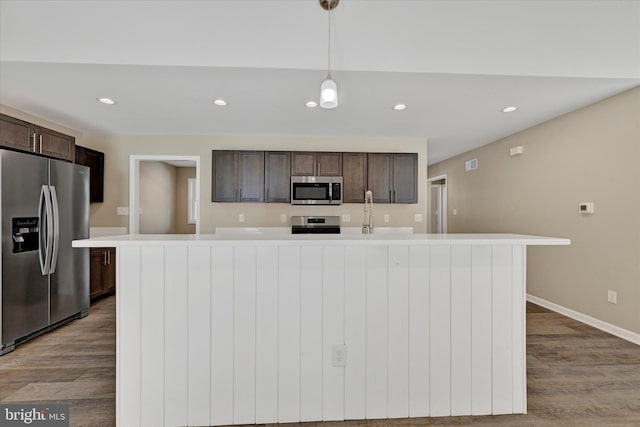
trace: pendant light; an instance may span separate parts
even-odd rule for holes
[[[329,25],[328,32],[328,70],[326,79],[321,83],[320,103],[320,107],[324,109],[332,109],[337,107],[338,103],[337,84],[332,78],[331,73],[331,10],[338,6],[339,0],[319,0],[321,7],[328,11],[328,21]]]

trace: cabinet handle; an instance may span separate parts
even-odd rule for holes
[[[104,251],[103,254],[103,266],[107,266],[107,251]]]
[[[32,139],[33,145],[32,151],[35,152],[37,151],[37,149],[36,134],[35,131],[32,135]]]
[[[110,265],[111,264],[110,255],[110,251],[105,252],[107,253],[107,265]]]
[[[390,203],[393,202],[393,190],[389,190],[390,202]]]
[[[317,162],[317,175],[320,176],[320,162]]]
[[[267,201],[269,201],[268,194],[268,188],[266,188],[265,193],[265,201],[269,202]]]
[[[238,201],[242,201],[242,188],[240,188],[239,191],[239,197]]]
[[[43,134],[39,135],[39,153],[42,154],[42,143],[43,139],[42,135]]]

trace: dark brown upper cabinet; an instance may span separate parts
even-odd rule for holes
[[[264,201],[265,156],[263,151],[212,151],[212,202],[260,202]]]
[[[0,114],[0,146],[17,150],[39,154],[49,157],[63,160],[73,162],[75,155],[75,138],[71,136],[2,114]]]
[[[368,189],[373,192],[373,199],[375,203],[417,203],[417,190],[418,186],[417,179],[417,153],[368,153]]]
[[[342,176],[343,170],[343,166],[342,153],[336,152],[291,152],[291,176]]]
[[[418,160],[417,153],[393,153],[393,160],[394,203],[418,203],[418,184],[417,180],[418,170]]]
[[[84,147],[76,145],[75,148],[75,160],[76,164],[84,165],[90,167],[90,202],[103,202],[104,188],[104,153]]]
[[[343,155],[343,203],[362,203],[364,200],[364,196],[367,186],[367,153],[351,153],[345,152]]]
[[[289,152],[277,151],[269,151],[265,153],[265,200],[268,202],[282,202],[286,203],[290,202],[290,171],[291,157]]]

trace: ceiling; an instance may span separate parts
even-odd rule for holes
[[[339,87],[339,107],[331,111],[304,107],[307,100],[318,100],[319,87],[327,72],[328,15],[315,0],[105,1],[0,1],[0,103],[87,133],[150,134],[368,136],[425,137],[431,164],[640,85],[640,1],[548,1],[506,0],[500,1],[342,0],[332,15],[332,74]],[[107,106],[95,101],[99,97],[115,98],[117,105]],[[223,97],[229,105],[217,108],[211,101]],[[520,109],[507,115],[500,109],[514,104]],[[393,111],[393,104],[406,103],[405,111]]]

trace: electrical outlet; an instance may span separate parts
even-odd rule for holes
[[[612,290],[608,290],[607,296],[607,300],[608,302],[613,304],[617,304],[617,292]]]
[[[421,214],[415,214],[414,217],[414,221],[417,222],[422,222],[423,220],[423,215]]]
[[[389,222],[390,218],[389,214],[384,214],[384,222],[387,223]]]
[[[343,214],[342,217],[342,221],[346,223],[346,222],[350,222],[351,221],[351,217],[350,214]]]
[[[281,222],[284,223],[287,221],[287,215],[284,213],[282,213],[280,217]]]
[[[347,349],[346,345],[337,344],[332,346],[332,366],[337,367],[345,367],[347,364]]]
[[[238,220],[240,223],[244,223],[245,221],[245,215],[243,214],[239,214],[238,216]]]
[[[128,215],[129,213],[129,208],[127,207],[117,207],[117,215]]]
[[[458,213],[456,208],[452,209],[452,214],[453,216],[457,216],[457,212]]]

